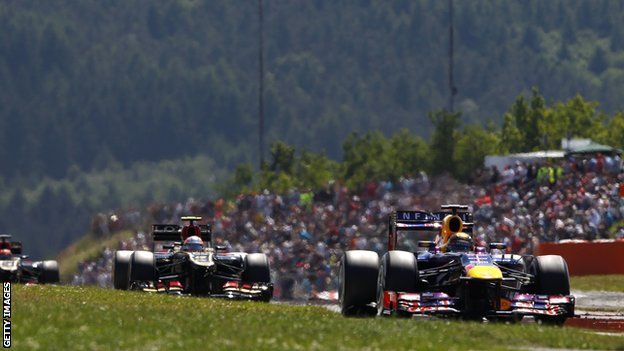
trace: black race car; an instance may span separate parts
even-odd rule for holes
[[[18,241],[11,241],[11,235],[4,234],[0,236],[0,274],[3,282],[28,283],[58,283],[60,280],[59,271],[57,262],[53,260],[39,261],[33,261],[29,259],[27,255],[22,255],[22,243]]]
[[[184,226],[173,224],[155,224],[152,228],[154,246],[152,251],[116,251],[113,264],[113,284],[115,289],[152,291],[240,299],[268,301],[272,298],[273,288],[271,281],[268,257],[261,253],[226,252],[225,247],[212,246],[210,225],[194,223],[202,218],[188,216],[181,219],[190,222]]]

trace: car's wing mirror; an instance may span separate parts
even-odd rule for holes
[[[493,250],[497,249],[498,250],[506,250],[507,246],[505,243],[490,243],[489,246],[490,251]]]
[[[223,252],[227,251],[227,246],[223,245],[216,245],[215,248],[216,251],[219,252]]]
[[[424,248],[429,251],[434,251],[436,246],[435,242],[431,241],[418,241],[418,247],[420,248]]]
[[[23,259],[28,259],[29,257],[29,255],[21,255],[20,258]]]

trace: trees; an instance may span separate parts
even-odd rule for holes
[[[560,141],[569,136],[573,137],[590,138],[599,141],[605,139],[606,117],[604,114],[597,111],[598,103],[585,101],[579,94],[568,101],[556,103],[545,111],[544,118],[540,120],[539,127],[540,132],[548,142],[544,147],[551,148],[559,148]]]
[[[453,154],[453,162],[454,164],[453,173],[459,180],[466,181],[470,181],[476,170],[483,166],[485,156],[490,155],[495,155],[500,153],[500,134],[495,131],[489,131],[479,126],[473,125],[465,128],[458,139]]]
[[[429,118],[434,127],[434,129],[430,144],[431,162],[431,173],[435,175],[447,172],[452,172],[454,167],[452,160],[455,146],[458,138],[457,130],[459,126],[459,121],[460,113],[451,113],[444,110],[440,110],[429,114]]]
[[[607,69],[608,65],[609,65],[606,51],[601,47],[596,47],[596,48],[588,64],[588,69],[596,74],[600,74]]]
[[[205,153],[221,164],[243,162],[258,154],[248,136],[256,132],[256,7],[252,4],[171,0],[147,4],[139,0],[111,1],[83,0],[79,6],[68,0],[59,0],[42,7],[30,1],[0,2],[0,105],[1,176],[9,181],[19,176],[63,178],[73,164],[88,172],[101,164],[98,154],[108,152],[106,163],[117,162],[125,167],[140,161],[155,161]],[[377,128],[389,135],[406,126],[424,138],[433,131],[426,114],[444,105],[447,92],[443,81],[446,68],[440,57],[448,47],[436,37],[446,31],[446,5],[434,0],[408,3],[374,2],[318,5],[279,2],[266,9],[266,125],[268,141],[280,139],[295,147],[324,152],[332,159],[341,158],[341,141],[353,130],[362,134]],[[528,6],[512,2],[463,2],[455,4],[457,27],[457,83],[463,94],[478,106],[480,123],[487,116],[500,116],[519,91],[537,83],[551,100],[567,100],[571,93],[590,91],[610,113],[620,108],[623,94],[615,93],[619,82],[606,70],[615,69],[624,26],[616,4],[557,0]],[[542,134],[518,148],[531,149],[542,144]],[[562,48],[555,56],[550,47]]]

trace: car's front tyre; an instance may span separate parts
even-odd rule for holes
[[[147,282],[154,282],[156,279],[155,258],[153,253],[148,251],[135,251],[131,254],[130,259],[128,276],[129,278],[129,288],[132,288],[132,283]]]
[[[52,260],[42,261],[41,267],[41,271],[39,281],[41,283],[47,284],[52,283],[56,283],[60,282],[60,278],[59,269],[57,261]]]
[[[340,274],[340,284],[339,295],[342,314],[346,316],[375,316],[376,310],[373,306],[377,299],[377,284],[379,268],[379,259],[376,252],[363,250],[354,250],[350,251],[346,251],[341,261]]]
[[[112,277],[114,289],[123,290],[127,290],[129,287],[129,278],[128,274],[129,272],[130,258],[133,252],[129,250],[119,250],[115,252],[113,262]]]
[[[570,289],[569,274],[566,261],[560,255],[546,255],[544,256],[536,256],[532,263],[530,271],[535,276],[534,289],[534,293],[542,295],[570,295]],[[548,324],[562,325],[566,320],[568,316],[542,316],[536,317],[537,321]]]

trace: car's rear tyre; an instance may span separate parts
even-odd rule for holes
[[[342,314],[346,316],[375,316],[376,310],[373,306],[377,299],[377,283],[379,271],[379,259],[377,253],[372,251],[358,250],[346,251],[341,260],[340,275],[340,284],[339,295]]]
[[[58,265],[57,261],[52,260],[42,261],[41,267],[41,271],[39,281],[41,283],[57,283],[60,281],[60,277]]]
[[[128,273],[130,285],[129,287],[132,287],[132,283],[139,282],[153,282],[156,280],[155,259],[153,253],[148,251],[134,251],[130,257],[129,271]]]
[[[113,263],[112,277],[113,281],[113,285],[114,289],[123,290],[127,290],[129,287],[129,271],[130,259],[133,251],[127,250],[120,250],[115,252]]]
[[[419,274],[416,257],[413,253],[405,251],[394,250],[388,252],[382,256],[379,273],[377,303],[377,313],[382,316],[384,308],[383,304],[384,292],[385,291],[413,293],[417,291],[417,283],[419,280]],[[400,317],[410,317],[410,314],[398,312],[393,314]]]
[[[544,256],[536,256],[533,261],[531,267],[531,273],[535,276],[534,293],[544,295],[570,295],[570,288],[568,268],[564,259],[558,255],[546,255]],[[564,323],[568,316],[540,316],[535,319],[543,323],[560,325]]]

